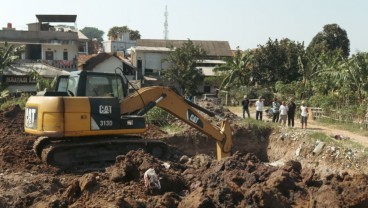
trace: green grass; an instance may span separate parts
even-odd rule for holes
[[[368,138],[368,129],[367,129],[363,126],[349,122],[343,122],[325,118],[321,118],[321,119],[316,120],[316,122],[326,125],[330,125],[333,128],[350,131],[363,136],[367,136]]]
[[[337,142],[335,141],[329,136],[324,133],[320,132],[314,132],[310,133],[309,137],[316,141],[318,140],[326,143],[333,143]]]
[[[319,140],[328,144],[342,148],[346,148],[350,149],[357,150],[363,153],[362,156],[364,157],[368,157],[368,148],[367,148],[359,143],[349,140],[336,140],[333,138],[329,136],[324,133],[318,132],[312,132],[314,133],[310,133],[309,137],[315,141]]]
[[[167,125],[160,128],[163,131],[167,132],[169,134],[173,134],[183,132],[187,129],[188,129],[189,125],[188,127],[177,126],[173,125]]]

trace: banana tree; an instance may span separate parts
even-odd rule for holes
[[[354,93],[355,93],[358,100],[363,100],[366,96],[368,92],[368,53],[359,53],[355,55],[354,55],[345,63],[342,66],[341,74],[338,76],[345,81],[342,83],[347,86]]]
[[[2,79],[3,71],[5,67],[10,65],[16,61],[21,56],[19,56],[21,51],[23,51],[23,47],[21,46],[9,45],[6,41],[5,44],[2,46],[0,46],[0,81],[2,84]]]
[[[10,45],[7,43],[5,43],[3,47],[0,47],[0,69],[4,69],[4,67],[8,66],[13,63],[15,63],[13,62],[19,58],[19,56],[15,55],[19,48],[14,46],[15,45]]]
[[[314,66],[314,71],[310,76],[313,87],[315,92],[326,95],[331,92],[338,91],[341,87],[341,82],[343,81],[341,76],[341,67],[345,60],[343,58],[339,53],[334,54],[322,54],[317,58],[313,64]]]

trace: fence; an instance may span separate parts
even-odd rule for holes
[[[365,126],[363,127],[368,128],[368,113],[366,114],[364,118],[351,115],[345,115],[341,113],[342,112],[336,110],[332,110],[328,111],[328,112],[321,108],[315,107],[309,107],[310,113],[310,117],[313,119],[326,118],[338,121],[349,122],[355,124]]]

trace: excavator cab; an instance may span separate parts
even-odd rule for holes
[[[106,96],[119,98],[117,99],[121,100],[127,96],[128,91],[128,87],[127,80],[123,78],[120,74],[114,73],[104,73],[81,71],[76,71],[78,72],[73,72],[69,75],[65,75],[58,77],[55,92],[47,92],[43,95],[48,96],[60,95],[69,96],[78,96],[97,97],[101,97]]]

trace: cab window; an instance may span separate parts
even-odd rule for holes
[[[123,92],[121,80],[118,76],[95,75],[94,75],[90,75],[87,77],[86,88],[86,96],[90,96],[94,97],[99,96],[104,96],[117,97],[120,99],[124,98],[123,97]]]

